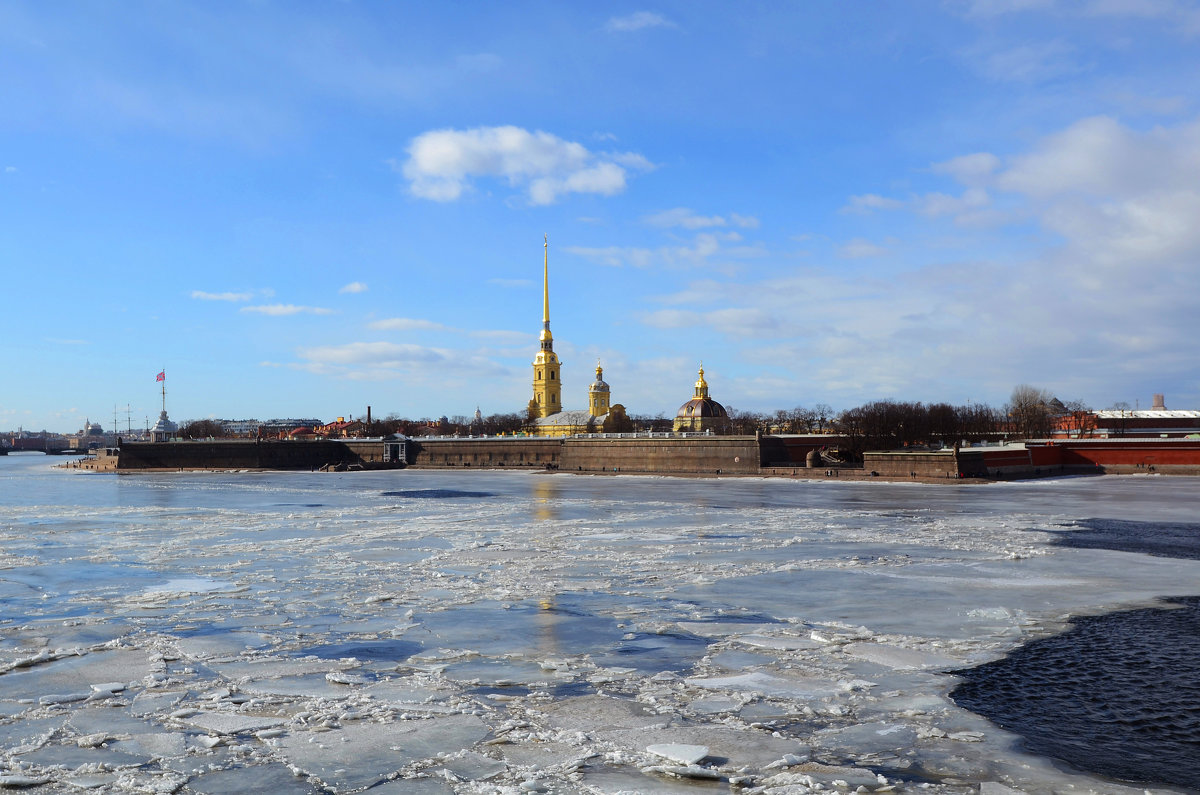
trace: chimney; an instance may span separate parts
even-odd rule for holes
[[[1153,394],[1153,401],[1152,410],[1161,411],[1165,411],[1166,409],[1164,401],[1164,394]]]
[[[366,424],[370,425],[372,421],[371,416],[372,416],[371,407],[369,404],[367,407],[366,420]]]

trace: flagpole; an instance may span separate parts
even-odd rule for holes
[[[159,372],[163,372],[162,387],[162,409],[165,415],[166,408],[165,410],[165,368]]]

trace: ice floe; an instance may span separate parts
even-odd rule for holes
[[[120,479],[78,478],[78,500],[50,506],[9,494],[0,589],[0,787],[50,792],[345,793],[440,795],[472,793],[728,793],[897,792],[998,795],[1014,792],[1141,793],[1023,753],[1016,738],[948,700],[952,669],[997,658],[1025,640],[1058,630],[1072,614],[1150,603],[1158,596],[1192,591],[1200,563],[1105,550],[1056,548],[1042,528],[1092,515],[1099,480],[957,489],[745,480],[714,481],[406,471],[385,473],[169,474]],[[1175,517],[1200,508],[1200,497],[1171,490],[1171,500],[1130,499],[1131,512]]]

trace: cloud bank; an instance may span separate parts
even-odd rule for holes
[[[624,192],[630,170],[649,170],[652,164],[643,156],[632,153],[594,153],[580,143],[568,141],[543,131],[531,131],[515,126],[500,126],[458,130],[448,129],[426,132],[413,139],[408,146],[408,159],[399,169],[408,182],[411,193],[419,198],[443,202],[458,200],[473,187],[476,180],[492,178],[501,180],[511,187],[523,191],[530,205],[549,205],[570,194],[592,194],[610,196]]]

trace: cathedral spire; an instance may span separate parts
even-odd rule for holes
[[[554,352],[549,317],[548,260],[548,234],[544,240],[543,327],[539,335],[540,345],[533,364],[534,375],[533,384],[533,394],[530,404],[531,417],[545,417],[562,411],[561,396],[560,363]]]
[[[543,329],[540,338],[544,343],[552,340],[550,329],[549,302],[548,277],[548,235],[544,235],[544,272],[543,295]]]

